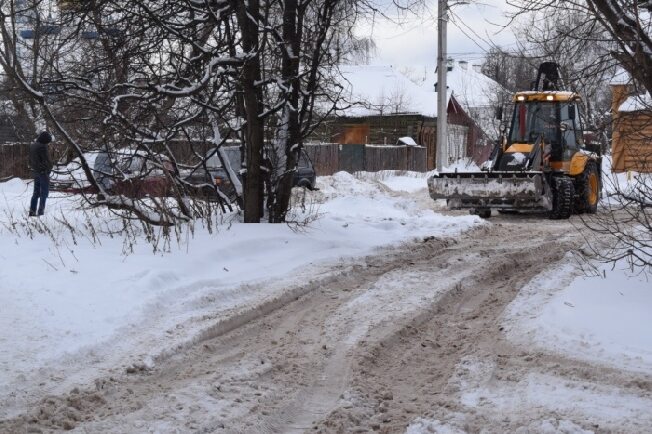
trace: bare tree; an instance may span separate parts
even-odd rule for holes
[[[11,97],[16,110],[23,112],[32,126],[31,134],[46,126],[71,148],[70,157],[77,157],[96,195],[87,195],[90,206],[103,206],[152,224],[167,225],[201,216],[205,207],[195,206],[197,193],[213,188],[215,198],[225,206],[224,195],[213,183],[206,161],[216,155],[223,165],[231,166],[219,149],[232,140],[241,145],[241,167],[229,167],[228,174],[235,188],[235,195],[240,196],[245,222],[259,222],[264,215],[264,196],[270,222],[285,222],[296,166],[303,141],[334,108],[339,91],[334,78],[345,47],[348,56],[371,45],[351,36],[358,16],[382,13],[373,0],[103,0],[55,2],[51,0],[0,0],[2,42],[0,61],[15,93]],[[132,160],[145,158],[150,167],[166,175],[168,197],[160,199],[131,194],[110,185],[136,185],[148,176],[147,171],[129,172]],[[102,151],[111,168],[100,173],[86,160],[89,151]],[[207,181],[200,185],[188,181],[187,173],[204,172]],[[182,160],[172,145],[182,142],[192,149]],[[27,40],[21,33],[24,29],[33,32]]]
[[[371,50],[372,43],[353,37],[353,29],[358,17],[378,13],[379,9],[373,1],[347,0],[295,0],[250,2],[245,7],[256,8],[248,14],[249,23],[240,22],[240,32],[246,39],[245,32],[252,33],[251,38],[257,38],[261,51],[259,56],[252,56],[261,77],[252,81],[244,94],[258,94],[246,108],[255,107],[255,113],[247,113],[248,118],[255,115],[256,121],[245,128],[262,128],[264,141],[253,145],[256,160],[247,160],[246,176],[247,190],[265,184],[269,222],[282,222],[286,219],[298,159],[305,139],[310,135],[323,119],[334,111],[341,89],[336,78],[339,64],[356,58],[357,54]],[[245,206],[245,215],[249,208],[262,207],[260,194]],[[253,170],[261,174],[256,178],[249,176]],[[259,140],[257,132],[253,137]]]
[[[174,140],[183,138],[200,142],[213,137],[213,132],[201,124],[217,122],[228,131],[234,111],[233,68],[243,64],[243,58],[229,56],[224,30],[230,17],[218,13],[225,4],[169,1],[116,1],[78,2],[64,10],[52,9],[52,2],[41,0],[19,2],[24,8],[17,14],[13,2],[3,1],[1,9],[4,15],[0,28],[5,46],[0,55],[2,66],[32,106],[35,131],[47,125],[73,150],[97,195],[86,196],[91,206],[105,206],[152,224],[167,225],[197,217],[197,213],[188,200],[192,187],[182,179],[182,171],[169,145]],[[164,173],[168,180],[170,199],[158,200],[111,190],[107,183],[99,182],[97,172],[92,170],[85,157],[90,150],[101,150],[108,154],[111,167],[110,173],[98,174],[133,187],[149,174],[145,171],[126,173],[134,157],[145,158],[151,166]],[[19,31],[21,26],[32,31],[31,38],[24,41]]]

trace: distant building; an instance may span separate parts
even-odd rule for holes
[[[390,66],[348,65],[340,67],[343,77],[343,100],[335,116],[327,120],[313,136],[315,140],[344,144],[378,144],[395,145],[402,137],[410,137],[419,145],[427,148],[427,166],[429,170],[435,168],[437,143],[436,138],[437,99],[433,74],[424,73],[423,77],[410,79]],[[490,97],[485,80],[475,75],[481,75],[493,85],[499,85],[476,71],[470,72],[463,66],[450,68],[448,90],[449,154],[450,162],[468,156],[479,163],[484,162],[490,151],[493,131],[486,132],[481,126],[490,111],[493,120],[494,106],[489,103]]]
[[[511,94],[498,83],[484,74],[480,70],[481,66],[477,64],[472,65],[463,60],[456,62],[450,58],[447,67],[447,86],[448,94],[458,102],[466,114],[470,116],[485,134],[492,140],[498,139],[499,133],[499,122],[496,118],[496,109],[511,103]],[[437,91],[437,85],[436,71],[426,77],[426,85],[433,82]]]

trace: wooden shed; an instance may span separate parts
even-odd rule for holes
[[[648,173],[652,173],[652,99],[649,94],[632,94],[631,85],[620,83],[612,84],[612,154],[613,158],[612,171],[618,172],[634,171]]]

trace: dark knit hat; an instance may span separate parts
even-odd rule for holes
[[[37,139],[38,142],[43,144],[47,144],[51,142],[52,140],[52,136],[48,131],[44,131],[40,133]]]

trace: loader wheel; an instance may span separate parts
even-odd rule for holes
[[[585,212],[591,214],[597,213],[597,209],[600,192],[600,179],[595,162],[590,161],[586,165],[584,171],[577,179],[577,187],[578,187],[576,203],[576,211],[579,213]]]
[[[564,176],[559,176],[552,179],[553,207],[549,214],[550,219],[568,219],[571,215],[573,211],[574,189],[573,181],[569,178]]]
[[[470,214],[475,215],[477,215],[481,218],[486,219],[491,217],[491,209],[481,208],[479,209],[475,208],[470,210]]]

